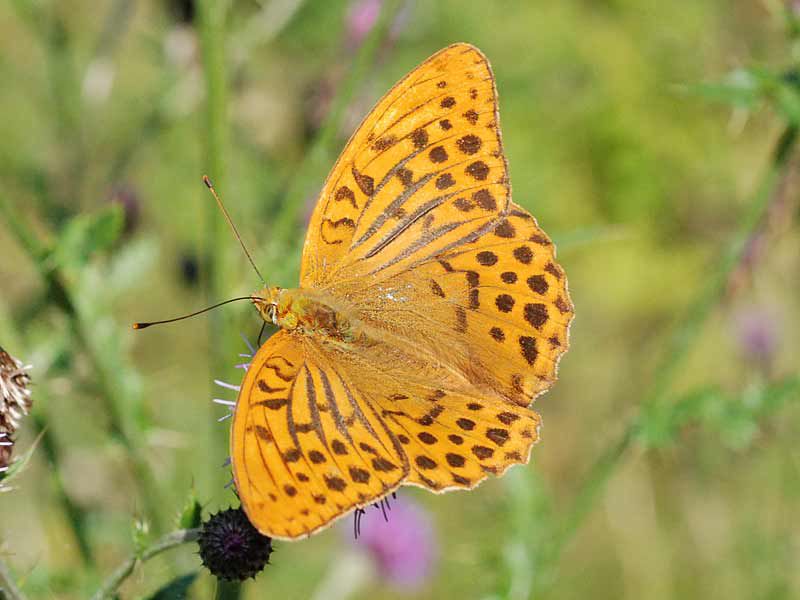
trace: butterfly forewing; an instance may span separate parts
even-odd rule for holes
[[[395,273],[422,253],[442,249],[490,224],[492,217],[507,206],[509,193],[507,171],[499,133],[496,95],[492,73],[484,56],[473,46],[458,44],[437,53],[399,82],[376,106],[347,145],[326,182],[310,224],[303,255],[301,285],[305,287],[326,287],[357,276],[374,275],[393,268]]]

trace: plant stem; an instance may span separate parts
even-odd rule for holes
[[[199,15],[206,93],[206,143],[207,165],[211,179],[218,190],[224,187],[226,172],[225,156],[229,149],[227,108],[228,104],[225,41],[225,28],[228,5],[227,1],[213,0],[202,0],[199,4]],[[208,303],[217,302],[225,289],[222,248],[227,246],[225,223],[214,202],[208,202],[206,210],[206,229],[204,258],[206,267],[205,288]],[[225,341],[225,315],[220,312],[213,312],[208,316],[210,349],[209,364],[212,373],[219,374],[226,372],[229,357],[233,355]],[[212,411],[212,404],[207,402],[209,432],[208,439],[214,440],[209,446],[210,456],[207,464],[217,465],[223,456],[227,456],[228,450],[223,428],[217,427]],[[217,598],[221,600],[234,600],[240,597],[241,587],[240,583],[233,583],[223,588],[218,587]],[[210,479],[212,486],[219,483],[213,475]],[[215,468],[214,476],[221,471]]]
[[[15,582],[5,562],[0,557],[0,598],[7,600],[26,600],[26,597],[18,587]]]
[[[241,583],[237,581],[226,581],[222,579],[216,579],[214,598],[216,600],[234,600],[240,597],[241,589]]]
[[[80,198],[88,162],[81,118],[82,100],[81,85],[75,60],[71,34],[60,12],[65,8],[59,3],[48,3],[44,4],[14,0],[13,5],[19,18],[25,23],[44,53],[46,73],[50,89],[50,114],[53,120],[52,125],[59,156],[58,184],[52,187],[54,193],[42,196],[51,219],[60,223],[73,213],[70,207],[78,207],[74,200]],[[58,203],[54,204],[52,200],[56,192]]]
[[[652,383],[644,396],[638,415],[632,419],[621,436],[592,466],[577,493],[567,514],[555,531],[548,553],[549,560],[554,563],[558,560],[562,550],[585,520],[599,496],[637,438],[640,430],[651,411],[655,410],[664,402],[673,383],[693,344],[703,330],[703,326],[725,292],[731,274],[741,259],[748,240],[762,221],[768,209],[771,197],[784,172],[788,159],[796,145],[798,130],[793,126],[787,126],[777,143],[770,165],[749,206],[741,218],[739,226],[733,238],[724,250],[718,265],[705,288],[700,292],[673,333],[657,369]]]
[[[208,174],[222,198],[225,185],[226,169],[225,156],[228,150],[227,93],[226,67],[224,43],[224,30],[228,5],[227,1],[203,0],[199,4],[199,16],[206,94],[206,115],[204,131],[206,138],[206,157]],[[205,289],[208,303],[218,302],[223,285],[221,251],[227,241],[223,239],[225,224],[215,204],[209,197],[206,203],[206,228],[204,261],[206,266]],[[212,370],[216,373],[225,363],[227,355],[219,343],[222,339],[222,313],[213,313],[209,314],[209,332]]]
[[[139,554],[134,554],[124,561],[106,580],[98,591],[92,596],[92,600],[101,600],[112,597],[124,581],[134,570],[138,563],[142,563],[165,551],[185,543],[197,541],[200,529],[185,529],[175,531],[167,534]]]
[[[67,493],[61,471],[58,451],[54,437],[51,431],[47,426],[43,415],[37,411],[32,416],[33,423],[37,434],[41,435],[41,442],[42,450],[47,461],[55,489],[55,494],[65,513],[75,538],[84,567],[88,568],[92,566],[93,559],[90,545],[86,530],[87,513],[81,507],[75,504]]]
[[[227,85],[224,40],[224,32],[228,3],[212,0],[204,0],[198,4],[206,91],[206,120],[204,129],[206,136],[206,158],[209,175],[217,190],[221,191],[225,185],[226,165],[225,156],[228,148]],[[208,304],[218,302],[225,288],[222,249],[227,247],[225,221],[209,195],[205,206],[206,224],[204,261],[206,268],[204,283]],[[208,316],[209,355],[209,370],[218,377],[227,369],[230,357],[234,354],[227,351],[224,333],[224,312],[212,311]],[[208,402],[208,434],[214,442],[210,446],[207,464],[217,464],[228,454],[223,434],[224,428],[217,427],[212,411],[212,404]],[[214,484],[219,483],[212,478]]]
[[[648,408],[662,401],[693,343],[701,333],[703,325],[725,292],[731,275],[741,259],[747,243],[764,219],[774,192],[782,176],[789,157],[796,143],[798,131],[795,126],[788,126],[777,141],[773,157],[752,201],[742,216],[737,232],[724,250],[717,268],[713,270],[710,280],[690,307],[685,317],[672,335],[667,349],[656,371],[653,384],[645,396],[644,407]]]

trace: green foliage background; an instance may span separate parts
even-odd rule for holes
[[[124,558],[177,526],[177,516],[192,488],[209,512],[236,502],[226,483],[227,425],[215,423],[224,411],[211,403],[211,379],[238,380],[239,331],[254,339],[261,323],[250,306],[232,305],[204,318],[134,334],[130,322],[175,316],[214,301],[252,292],[259,284],[199,179],[210,174],[270,284],[296,285],[305,220],[328,167],[369,106],[408,70],[448,43],[467,40],[484,50],[494,66],[514,196],[557,241],[576,307],[571,346],[554,389],[536,402],[545,424],[531,464],[466,494],[433,495],[406,490],[434,514],[442,560],[418,598],[788,598],[800,596],[800,527],[800,453],[796,444],[800,415],[800,237],[795,129],[800,121],[797,21],[779,0],[686,2],[565,0],[558,2],[386,2],[381,21],[364,40],[351,3],[292,0],[199,2],[193,22],[181,22],[174,2],[14,0],[0,4],[0,345],[33,366],[35,408],[17,442],[20,456],[41,436],[13,491],[0,494],[0,556],[29,597],[87,598]],[[306,598],[349,544],[340,532],[329,531],[304,542],[280,544],[270,568],[242,589],[242,598]],[[120,590],[124,598],[147,597],[200,565],[192,546],[182,546],[140,565]],[[207,572],[177,581],[196,598],[211,597],[217,584]],[[770,347],[752,349],[741,333],[748,323],[760,325]],[[363,590],[362,598],[396,598],[402,594],[377,583]],[[197,264],[199,280],[185,276]]]

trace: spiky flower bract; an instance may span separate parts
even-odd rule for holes
[[[231,581],[243,581],[258,574],[269,562],[269,558],[273,550],[271,538],[263,535],[254,528],[241,508],[231,508],[212,515],[202,524],[198,542],[203,565],[213,574],[219,578]]]

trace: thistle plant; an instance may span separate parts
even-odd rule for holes
[[[32,368],[12,356],[0,346],[0,473],[8,471],[11,460],[14,443],[14,436],[21,424],[23,419],[30,411],[32,404],[31,392],[29,385],[31,380],[28,371]]]

